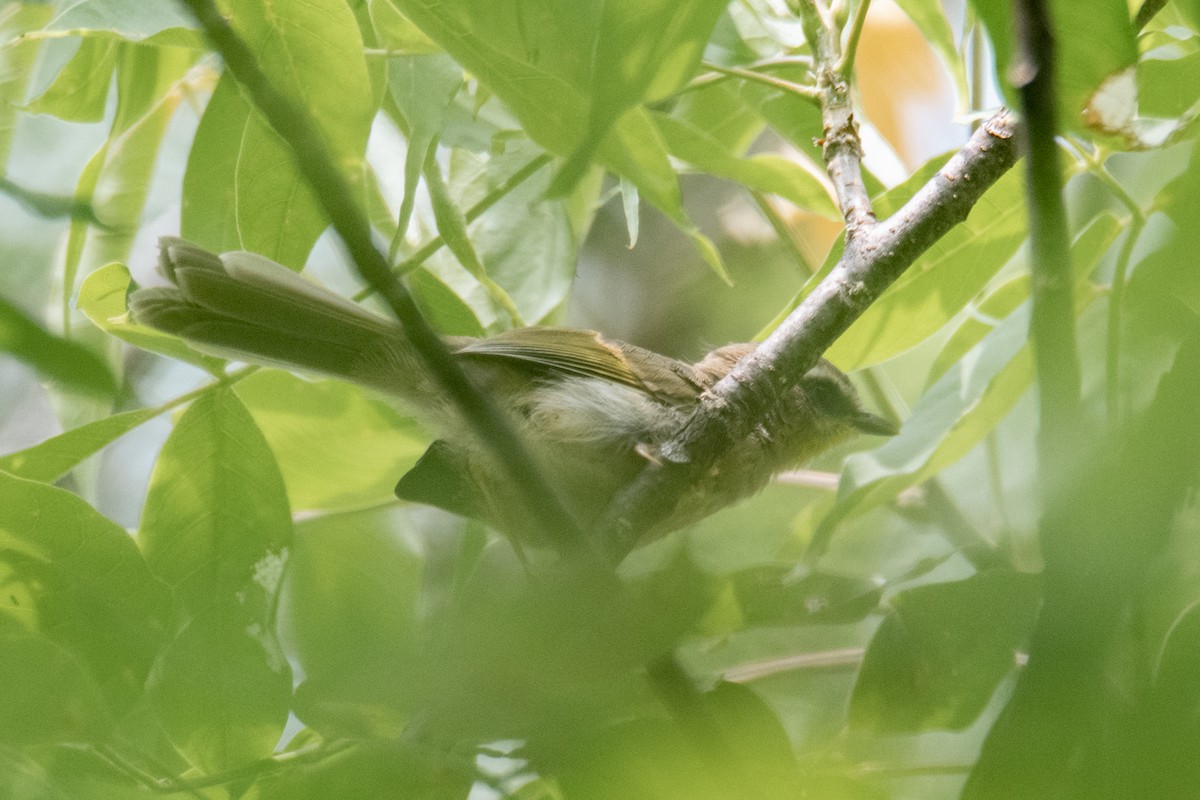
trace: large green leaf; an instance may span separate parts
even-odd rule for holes
[[[396,533],[410,527],[403,512],[395,508],[318,517],[299,524],[281,600],[281,626],[291,657],[306,677],[298,690],[296,713],[304,722],[326,736],[395,736],[401,731],[411,703],[406,677],[419,653],[416,631],[420,614],[423,561],[410,543]]]
[[[984,708],[1000,681],[1017,667],[1017,650],[1029,635],[1039,603],[1039,581],[1037,576],[1007,571],[990,571],[958,582],[927,585],[908,590],[889,600],[892,609],[870,643],[857,680],[850,708],[850,722],[857,727],[892,732],[912,732],[936,728],[962,728],[970,724]]]
[[[228,73],[222,77],[204,113],[191,149],[184,181],[182,235],[218,252],[239,249],[254,251],[299,270],[311,248],[327,223],[316,199],[300,175],[289,147],[248,103]],[[375,108],[360,32],[354,15],[342,0],[315,0],[267,5],[237,0],[231,22],[257,56],[257,62],[275,86],[301,105],[323,132],[334,160],[348,179],[361,183],[365,148]]]
[[[233,624],[218,610],[193,619],[165,651],[150,683],[150,697],[157,718],[172,741],[193,763],[214,773],[271,755],[287,720],[292,681],[290,669],[271,639],[265,637],[262,631]]]
[[[70,651],[54,642],[13,625],[0,624],[0,683],[3,699],[0,705],[0,742],[18,745],[35,745],[102,741],[110,723],[102,692],[79,660]]]
[[[228,389],[215,389],[201,395],[180,418],[156,461],[141,519],[139,541],[152,571],[173,587],[179,600],[193,613],[236,604],[247,620],[262,619],[268,610],[291,533],[291,520],[283,481],[270,448],[242,403]]]
[[[127,533],[70,492],[0,473],[0,570],[5,588],[0,604],[0,619],[11,619],[57,643],[81,662],[104,692],[113,711],[124,712],[140,694],[144,678],[166,634],[172,611],[165,587],[154,579]],[[37,643],[28,645],[60,664],[64,660]]]
[[[236,391],[253,416],[278,460],[292,509],[339,510],[376,505],[394,500],[393,490],[398,479],[413,465],[428,444],[428,438],[410,421],[357,387],[340,381],[308,381],[277,370],[263,370],[238,384]]]

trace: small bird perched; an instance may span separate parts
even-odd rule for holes
[[[506,476],[472,434],[457,408],[447,401],[409,343],[401,326],[317,285],[264,257],[246,252],[212,253],[176,237],[161,239],[159,268],[172,287],[138,289],[128,300],[135,321],[178,336],[200,351],[222,357],[318,373],[354,382],[397,399],[442,435],[395,488],[399,497],[483,520],[527,543],[533,528],[516,507]],[[587,331],[549,327],[515,329],[489,338],[445,337],[444,342],[476,385],[504,409],[569,511],[585,526],[596,519],[610,501],[681,427],[707,391],[756,345],[733,344],[715,349],[693,365]],[[727,450],[707,476],[692,487],[651,536],[682,527],[762,488],[773,475],[795,467],[856,432],[890,436],[897,431],[890,422],[864,410],[848,377],[823,359],[781,397],[771,425],[758,427]]]

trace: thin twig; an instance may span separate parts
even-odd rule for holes
[[[726,67],[708,62],[703,62],[703,66],[712,72],[732,78],[736,78],[759,83],[802,98],[809,101],[813,101],[819,99],[819,93],[817,88],[796,83],[741,67]]]
[[[374,246],[370,227],[355,195],[334,164],[325,140],[308,113],[277,89],[259,67],[254,54],[210,0],[180,0],[192,11],[235,79],[273,127],[295,151],[297,168],[309,183],[361,276],[371,285],[399,319],[415,352],[479,438],[510,474],[515,492],[535,525],[568,556],[588,558],[589,545],[492,399],[475,387],[422,316],[412,296],[393,275],[383,254]]]
[[[870,4],[870,0],[859,0],[854,19],[841,57],[836,67],[836,71],[843,80],[849,81],[853,70],[857,49],[861,36]]]

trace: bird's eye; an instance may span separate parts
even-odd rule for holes
[[[828,414],[842,416],[854,410],[852,401],[841,388],[826,380],[813,380],[806,387],[806,393],[813,405]]]

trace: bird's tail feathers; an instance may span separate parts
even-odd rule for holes
[[[246,252],[231,252],[219,256],[181,239],[166,236],[160,242],[160,270],[174,287],[139,289],[129,297],[130,312],[136,321],[181,337],[201,351],[222,357],[308,370],[359,381],[355,366],[382,340],[400,337],[399,326],[332,292],[310,282],[269,258]]]

